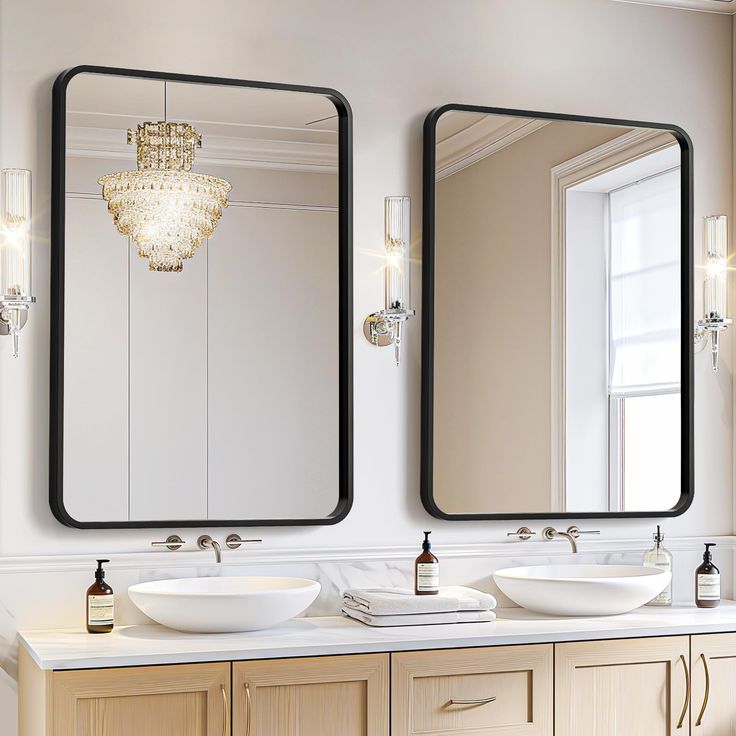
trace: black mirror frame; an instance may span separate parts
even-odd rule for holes
[[[694,354],[693,347],[694,325],[693,278],[694,273],[693,252],[693,145],[689,136],[680,126],[637,121],[460,104],[446,104],[431,111],[424,121],[423,157],[422,345],[421,412],[421,464],[420,493],[422,502],[428,513],[439,519],[461,521],[529,519],[598,518],[664,518],[682,515],[692,505],[694,489]],[[433,494],[434,313],[435,259],[435,196],[436,128],[441,115],[451,111],[475,112],[508,116],[659,129],[673,134],[681,149],[681,314],[681,492],[679,502],[670,510],[652,512],[627,512],[455,514],[445,512],[436,503]]]
[[[353,501],[353,291],[352,242],[353,221],[352,168],[352,111],[346,98],[336,90],[328,88],[87,65],[81,65],[63,71],[54,82],[52,94],[52,141],[50,365],[49,500],[52,513],[63,525],[83,529],[199,527],[294,526],[333,525],[343,520],[350,511]],[[335,106],[338,116],[338,156],[339,306],[339,446],[337,450],[339,466],[339,487],[338,502],[333,512],[325,518],[301,519],[189,520],[82,522],[73,518],[65,509],[63,495],[64,328],[65,197],[66,90],[73,77],[84,73],[203,84],[268,89],[316,94],[328,97]]]

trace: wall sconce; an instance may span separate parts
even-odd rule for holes
[[[385,308],[371,314],[365,319],[363,329],[365,336],[372,345],[382,347],[393,345],[396,365],[399,366],[403,324],[416,313],[410,308],[411,244],[410,197],[386,197],[384,201],[385,221],[385,239],[386,259],[384,268],[385,278]]]
[[[0,173],[0,335],[13,335],[13,354],[16,358],[19,353],[19,332],[27,322],[29,307],[36,300],[31,294],[31,172],[23,169],[2,169]]]
[[[705,316],[697,322],[694,335],[695,346],[704,345],[710,335],[712,368],[713,372],[717,372],[719,365],[719,334],[732,324],[732,320],[727,318],[728,240],[727,215],[705,216],[704,246],[705,253],[704,312]]]

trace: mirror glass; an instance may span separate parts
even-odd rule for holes
[[[75,525],[167,525],[171,523],[331,523],[346,513],[349,505],[349,342],[343,330],[349,319],[349,234],[345,225],[349,152],[339,150],[349,122],[343,99],[327,93],[151,75],[144,77],[84,72],[68,78],[63,100],[65,125],[56,163],[63,174],[56,204],[63,212],[63,232],[55,234],[62,252],[56,275],[61,293],[57,315],[59,436],[51,438],[59,450],[55,513],[65,522]],[[166,261],[194,230],[203,235],[200,244],[169,268]],[[138,171],[115,185],[103,192],[100,176]],[[192,126],[175,128],[142,130],[139,125],[164,121]],[[228,183],[227,206],[219,211],[220,179]],[[140,194],[157,195],[162,187],[168,199],[152,203]],[[187,161],[187,136],[194,136],[193,163]],[[182,164],[190,178],[176,180]]]
[[[434,208],[426,214],[425,285],[433,305],[428,314],[430,342],[424,346],[425,392],[428,387],[431,410],[424,423],[424,502],[434,514],[456,517],[675,512],[689,494],[687,465],[689,393],[687,371],[691,332],[681,326],[690,266],[689,192],[686,139],[674,130],[606,121],[462,108],[436,115],[424,184],[434,189]]]

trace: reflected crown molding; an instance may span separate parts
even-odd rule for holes
[[[336,144],[251,138],[240,138],[209,135],[197,158],[197,164],[205,166],[220,166],[333,174],[338,174],[338,148]],[[67,156],[113,160],[129,160],[134,167],[135,161],[135,152],[118,129],[75,126],[67,126]]]
[[[493,115],[486,115],[479,120],[437,143],[436,162],[436,182],[444,179],[466,168],[516,142],[549,124],[549,120],[516,119],[499,126]]]
[[[242,551],[229,551],[223,555],[221,566],[311,564],[328,563],[385,562],[400,560],[413,561],[416,557],[416,545],[401,546],[249,549]],[[440,559],[520,558],[566,554],[565,547],[548,541],[508,541],[474,544],[433,545]],[[104,555],[112,558],[105,568],[118,569],[205,567],[212,564],[212,553],[198,551],[190,539],[186,549],[176,552],[154,551],[118,553],[96,549],[95,555]],[[0,557],[0,574],[64,572],[89,572],[91,553],[68,555],[13,557]],[[628,539],[608,539],[604,538],[586,539],[578,543],[581,555],[596,555],[629,552],[643,552],[651,547],[650,537],[640,537]],[[691,537],[667,537],[666,546],[671,552],[701,552],[704,541],[715,542],[719,550],[736,550],[736,536],[695,536]]]
[[[654,6],[661,6],[724,14],[736,14],[736,0],[613,0],[616,2],[622,2],[632,4],[642,4]]]

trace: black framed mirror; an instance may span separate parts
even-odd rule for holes
[[[53,166],[52,213],[50,505],[59,522],[81,528],[316,525],[337,523],[351,510],[353,481],[352,294],[352,126],[349,102],[334,89],[81,65],[60,74],[53,87]]]
[[[423,298],[421,499],[430,514],[447,520],[675,516],[690,507],[693,491],[693,237],[692,144],[682,128],[665,124],[453,104],[432,110],[424,124]]]

